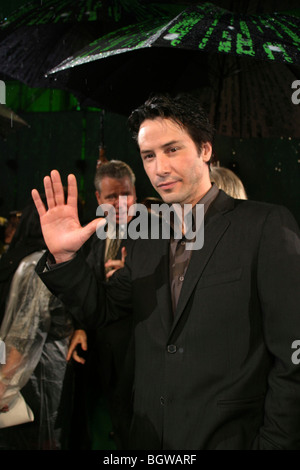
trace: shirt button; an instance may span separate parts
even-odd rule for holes
[[[182,244],[184,246],[186,243],[183,239],[181,242],[181,246]]]
[[[176,345],[170,344],[172,345],[168,345],[167,348],[167,352],[171,354],[176,353],[177,349]]]
[[[179,279],[182,283],[184,280],[184,276],[180,276]]]

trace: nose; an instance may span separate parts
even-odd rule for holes
[[[122,209],[127,207],[127,196],[121,195],[120,195],[115,199],[113,204],[116,209]]]
[[[158,176],[164,176],[170,173],[170,164],[168,156],[167,156],[163,153],[161,153],[156,155],[156,172]]]

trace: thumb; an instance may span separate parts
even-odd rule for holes
[[[82,338],[81,344],[81,348],[85,351],[89,350],[88,349],[87,341],[86,336],[83,340]]]
[[[82,240],[84,244],[93,234],[94,234],[96,230],[102,227],[107,223],[105,218],[99,218],[97,219],[95,219],[82,228]]]
[[[125,262],[125,259],[127,255],[126,247],[122,247],[121,254],[122,254],[121,258],[123,263]]]

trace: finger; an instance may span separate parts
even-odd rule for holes
[[[78,341],[72,340],[69,347],[67,354],[67,358],[66,358],[68,362],[70,360],[75,349],[78,343],[76,342]]]
[[[85,351],[87,351],[88,347],[87,343],[87,339],[86,338],[82,338],[81,343],[81,348]]]
[[[124,266],[123,262],[120,260],[114,260],[110,259],[105,263],[105,267],[109,268],[110,267],[115,268],[119,268]]]
[[[127,255],[126,247],[122,247],[121,252],[121,259],[123,263],[125,263],[125,259]]]
[[[50,176],[46,176],[44,179],[44,183],[45,193],[47,201],[48,208],[51,209],[56,206],[54,196],[52,182]]]
[[[40,217],[41,217],[46,213],[46,209],[44,204],[42,201],[38,191],[35,189],[33,189],[32,192],[31,192],[34,203]]]
[[[73,359],[77,362],[83,364],[85,364],[85,359],[79,356],[77,352],[78,351],[74,351],[73,355]]]
[[[51,178],[55,203],[57,205],[64,205],[65,201],[63,186],[61,180],[60,173],[56,170],[52,170],[51,173]]]
[[[74,346],[71,345],[68,350],[66,359],[68,362],[71,358],[74,351]]]
[[[82,242],[84,243],[89,239],[91,235],[95,233],[95,231],[99,229],[107,223],[105,218],[99,218],[97,219],[95,219],[88,224],[82,228],[82,233],[81,231],[82,237]]]
[[[113,269],[109,271],[106,273],[106,278],[107,280],[111,278],[113,274],[117,271],[117,269]]]
[[[67,204],[73,207],[77,210],[78,204],[78,193],[76,177],[72,174],[68,175],[68,191]]]

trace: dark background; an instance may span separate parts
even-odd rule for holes
[[[138,151],[127,130],[126,118],[120,115],[104,112],[102,128],[100,124],[101,111],[93,109],[81,109],[74,97],[65,92],[57,90],[30,89],[26,85],[13,81],[6,82],[7,95],[6,104],[30,124],[30,128],[23,128],[10,135],[6,141],[0,139],[0,216],[7,216],[9,211],[22,209],[33,187],[42,190],[42,178],[54,168],[59,169],[65,184],[67,175],[72,172],[76,175],[80,193],[85,202],[85,219],[94,218],[96,207],[93,180],[100,142],[104,142],[107,159],[117,158],[126,161],[133,169],[137,178],[137,192],[139,200],[155,194],[144,172]],[[215,155],[220,164],[234,170],[241,178],[251,199],[281,204],[289,208],[300,224],[300,140],[288,138],[264,139],[235,139],[216,135],[214,146]],[[21,0],[7,1],[0,0],[0,18],[9,15],[12,10],[27,2]],[[214,3],[226,6],[226,0]],[[288,115],[281,118],[288,119]]]

